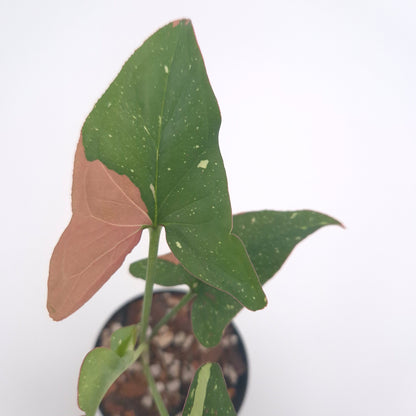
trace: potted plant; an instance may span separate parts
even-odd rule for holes
[[[113,383],[125,370],[139,362],[153,399],[161,415],[169,415],[150,369],[149,347],[159,330],[185,307],[191,308],[193,333],[200,344],[210,349],[219,343],[225,327],[243,307],[254,311],[264,308],[267,302],[262,285],[276,273],[292,250],[300,241],[323,226],[340,223],[334,219],[313,211],[280,212],[276,211],[250,212],[232,216],[225,171],[218,145],[218,135],[221,119],[217,103],[206,74],[204,64],[190,20],[180,20],[167,25],[155,33],[131,56],[113,82],[94,107],[83,126],[75,157],[73,177],[72,204],[73,216],[55,248],[51,259],[48,286],[48,310],[53,319],[60,320],[75,312],[101,287],[122,264],[127,254],[139,243],[143,229],[149,233],[149,257],[131,265],[130,273],[145,280],[140,322],[119,328],[112,334],[108,347],[97,347],[87,354],[80,371],[78,400],[81,409],[89,416],[94,415],[102,398]],[[235,415],[219,365],[207,362],[195,372],[182,415],[216,414]],[[190,290],[148,331],[154,284],[169,286],[186,285]],[[163,226],[171,253],[158,258],[159,237]]]

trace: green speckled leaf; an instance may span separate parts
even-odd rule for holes
[[[266,283],[280,268],[296,245],[306,237],[322,227],[328,225],[341,225],[338,221],[326,215],[311,211],[282,212],[276,211],[261,211],[241,214],[233,216],[233,233],[239,236],[245,245],[262,284]],[[156,279],[158,283],[167,286],[186,283],[199,295],[193,300],[192,314],[193,330],[200,342],[207,347],[215,346],[219,342],[225,327],[230,321],[242,308],[240,304],[227,294],[194,279],[189,274],[187,283],[185,275],[186,271],[179,265],[160,260],[156,267]],[[142,260],[133,267],[137,272],[140,268],[145,271],[147,260]],[[133,273],[136,277],[142,277],[143,272]]]
[[[219,109],[208,79],[202,57],[190,21],[182,20],[165,26],[146,41],[126,63],[117,77],[97,103],[83,126],[82,133],[87,159],[92,160],[98,159],[109,168],[121,174],[127,175],[139,189],[153,224],[165,226],[167,242],[173,253],[190,273],[208,284],[228,293],[249,309],[255,310],[265,307],[266,299],[255,271],[240,240],[231,234],[232,218],[225,171],[218,144],[218,135],[221,119]]]
[[[138,357],[138,352],[133,350],[137,335],[137,326],[133,325],[128,327],[121,328],[113,333],[111,340],[111,349],[100,347],[94,349],[87,354],[82,364],[79,377],[78,386],[78,403],[81,410],[85,411],[86,416],[94,416],[102,399],[107,391],[113,383]]]
[[[329,225],[341,225],[337,220],[317,212],[304,210],[291,212],[267,211],[252,212],[236,215],[234,217],[233,233],[239,236],[245,245],[250,258],[258,274],[262,285],[275,275],[296,245],[308,236],[322,227]],[[242,308],[236,301],[226,294],[206,285],[201,284],[196,287],[198,295],[194,301],[192,311],[192,321],[195,334],[202,344],[206,346],[214,346],[220,341],[223,330],[230,321]]]
[[[235,416],[236,414],[229,396],[227,390],[220,366],[215,363],[207,363],[200,367],[196,373],[189,390],[182,416]]]

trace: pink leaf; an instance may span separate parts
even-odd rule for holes
[[[151,224],[146,207],[141,198],[139,189],[128,178],[108,169],[98,160],[91,162],[87,161],[81,139],[78,144],[75,156],[72,195],[72,219],[55,247],[50,263],[47,306],[51,317],[56,321],[67,317],[88,301],[122,264],[126,256],[140,240],[143,226]]]
[[[171,253],[169,253],[159,256],[160,259],[171,262],[172,263],[175,265],[179,265],[180,263],[180,261],[175,257],[173,253],[169,252]]]

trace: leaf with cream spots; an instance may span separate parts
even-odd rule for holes
[[[277,273],[295,246],[302,240],[322,227],[329,225],[342,225],[336,220],[323,214],[312,211],[281,212],[277,211],[259,211],[233,215],[233,231],[244,243],[262,284],[264,284]],[[219,342],[225,327],[242,308],[240,303],[231,296],[200,281],[186,271],[171,253],[162,257],[156,264],[156,282],[161,285],[170,286],[182,284],[187,284],[197,295],[193,302],[192,311],[193,330],[200,342],[207,347],[213,347]],[[134,276],[144,278],[147,261],[142,260],[134,263],[130,267],[130,271]]]
[[[128,60],[117,77],[97,103],[82,128],[83,142],[88,160],[100,160],[104,165],[118,173],[127,176],[139,188],[153,225],[164,226],[169,247],[188,271],[206,283],[228,293],[246,307],[255,310],[265,307],[266,301],[258,277],[240,240],[231,234],[232,218],[226,175],[218,143],[218,133],[221,121],[219,108],[208,79],[203,61],[190,21],[179,21],[176,25],[169,24],[150,37]]]
[[[206,363],[197,370],[189,390],[182,416],[203,416],[208,415],[237,416],[227,390],[220,366],[216,363]]]

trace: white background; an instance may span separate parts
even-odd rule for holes
[[[49,318],[45,308],[48,265],[51,252],[70,217],[70,196],[73,155],[83,121],[130,54],[151,34],[169,21],[186,16],[192,19],[223,118],[220,143],[227,170],[234,212],[261,209],[287,210],[308,208],[331,214],[343,222],[347,228],[329,227],[310,237],[297,248],[276,278],[266,286],[270,306],[258,313],[244,312],[236,318],[249,350],[251,375],[248,394],[241,415],[320,416],[412,416],[416,414],[416,333],[415,276],[416,189],[415,144],[416,5],[413,0],[265,1],[111,1],[1,0],[0,15],[1,219],[1,302],[0,385],[1,407],[3,415],[60,416],[81,415],[76,402],[76,384],[80,362],[93,343],[99,328],[111,312],[144,288],[126,273],[129,262],[146,255],[146,238],[130,256],[120,270],[89,303],[68,319],[56,324]]]

